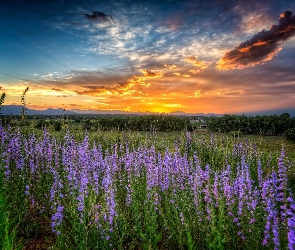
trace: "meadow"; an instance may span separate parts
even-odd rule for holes
[[[1,169],[0,188],[0,244],[2,249],[206,249],[295,249],[295,203],[294,199],[295,185],[295,145],[288,142],[282,137],[258,136],[242,137],[230,134],[210,133],[206,131],[161,133],[156,131],[144,132],[130,132],[106,131],[86,132],[63,129],[58,132],[48,129],[38,130],[31,128],[15,128],[0,126],[0,165]]]

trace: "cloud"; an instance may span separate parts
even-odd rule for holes
[[[197,58],[198,57],[193,56],[185,58],[185,62],[186,61],[193,64],[195,66],[201,69],[204,69],[208,67],[207,63],[205,61],[201,61],[197,60]]]
[[[177,69],[178,66],[174,64],[166,64],[165,62],[164,66],[170,70],[173,70]]]
[[[149,70],[144,70],[140,69],[139,71],[143,73],[144,75],[144,77],[149,78],[153,78],[162,77],[163,73],[158,71],[159,72],[153,72]]]
[[[121,91],[118,89],[114,87],[110,87],[102,85],[103,86],[94,86],[90,85],[88,86],[80,86],[85,90],[81,91],[75,91],[77,94],[82,95],[92,95],[109,94],[119,94]]]
[[[127,77],[122,81],[116,81],[114,77],[106,76],[102,78],[98,76],[90,78],[90,77],[86,75],[82,75],[77,82],[78,77],[72,79],[72,83],[76,82],[82,84],[79,86],[80,90],[75,90],[74,92],[79,95],[83,95],[106,96],[119,96],[142,95],[143,93],[141,88],[144,86],[149,87],[151,84],[146,80],[156,78],[161,78],[164,73],[159,71],[155,71],[147,70],[140,69],[139,71],[144,75],[142,76],[133,75],[132,77]],[[90,82],[95,83],[92,85],[84,85],[85,82]]]
[[[115,22],[112,17],[111,15],[108,15],[102,12],[98,11],[93,11],[93,14],[92,15],[88,14],[83,14],[85,15],[87,19],[92,20],[98,21],[101,22],[112,22],[116,23]]]
[[[57,88],[52,88],[51,90],[60,92],[64,91],[64,90]]]
[[[189,70],[190,73],[196,74],[200,72],[200,69],[196,69],[198,70]]]
[[[221,70],[240,69],[248,67],[252,67],[256,65],[265,63],[267,61],[271,60],[281,51],[283,42],[289,39],[295,35],[295,16],[292,16],[292,12],[286,11],[280,15],[279,21],[279,25],[274,25],[267,31],[263,30],[254,36],[249,40],[242,43],[234,49],[227,52],[225,54],[217,63],[217,68]]]

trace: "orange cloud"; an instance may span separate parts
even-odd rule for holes
[[[142,69],[138,70],[144,74],[144,77],[148,78],[152,78],[161,77],[163,76],[163,73],[158,71],[159,72],[153,72],[149,70],[145,70]]]
[[[202,96],[201,91],[198,91],[194,93],[194,97],[197,97],[198,98]]]
[[[201,69],[205,69],[209,66],[208,65],[205,61],[201,61],[197,60],[197,57],[193,56],[191,57],[189,57],[185,58],[185,62],[186,61],[193,64],[195,66]]]
[[[199,69],[197,70],[190,70],[188,71],[194,74],[196,74],[200,72],[202,70]]]
[[[267,61],[271,60],[279,53],[282,48],[281,46],[283,42],[295,35],[295,16],[292,16],[292,12],[286,11],[280,15],[279,21],[279,25],[273,25],[269,31],[263,30],[254,36],[249,40],[242,43],[234,49],[227,52],[225,54],[217,63],[216,67],[220,70],[240,69],[248,67],[252,67],[256,65],[265,63]]]
[[[109,87],[104,85],[100,86],[93,85],[81,86],[82,90],[80,91],[75,91],[77,94],[82,95],[86,95],[107,96],[113,95],[118,96],[125,96],[134,94],[135,92],[138,94],[144,94],[140,91],[138,91],[137,87],[140,86],[148,86],[152,85],[145,80],[153,78],[159,78],[163,76],[163,73],[159,71],[155,72],[149,71],[151,70],[146,70],[140,69],[139,71],[143,73],[143,76],[134,76],[130,78],[125,82],[115,83],[113,87]]]
[[[188,74],[182,74],[178,72],[174,72],[173,74],[179,77],[181,76],[184,77],[188,78],[192,76]]]
[[[173,64],[169,65],[170,64],[165,64],[163,65],[169,69],[169,70],[173,70],[177,68],[177,65]]]
[[[80,87],[84,90],[79,91],[75,91],[77,94],[82,95],[87,95],[104,96],[108,96],[112,95],[123,96],[130,95],[135,91],[130,89],[132,86],[132,84],[127,84],[123,86],[120,86],[120,84],[115,84],[115,86],[113,87],[90,85],[88,86],[84,86]]]
[[[217,92],[217,95],[234,95],[239,94],[240,95],[244,94],[244,91],[242,90],[231,90],[233,91],[229,91]]]
[[[57,88],[52,88],[51,90],[60,92],[64,91],[64,90]]]

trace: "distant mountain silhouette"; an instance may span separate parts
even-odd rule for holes
[[[63,108],[52,109],[54,108],[49,108],[45,110],[38,110],[26,108],[26,114],[29,115],[60,115],[64,114],[66,115],[75,114],[79,114],[73,111],[65,110],[63,114]],[[17,105],[3,105],[2,108],[2,114],[5,115],[11,115],[9,114],[16,115],[21,115],[22,107],[23,106]]]
[[[31,109],[27,108],[26,113],[28,115],[63,115],[61,114],[70,115],[88,115],[111,114],[131,115],[164,114],[170,115],[187,116],[223,116],[223,114],[207,113],[208,114],[202,113],[188,113],[181,111],[176,111],[168,113],[164,113],[148,112],[149,111],[143,112],[137,112],[117,110],[78,110],[80,109],[72,110],[65,110],[63,114],[63,108],[52,109],[54,108],[49,108],[45,110],[39,110]],[[275,114],[280,115],[283,113],[290,113],[291,117],[295,117],[295,107],[291,108],[272,110],[263,110],[250,112],[246,112],[232,113],[231,114],[239,115],[243,114],[247,116],[266,115],[273,115]],[[2,105],[2,115],[21,115],[22,106],[18,105]]]

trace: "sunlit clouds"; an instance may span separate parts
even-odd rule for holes
[[[196,65],[197,70],[199,70],[204,69],[208,67],[207,63],[204,61],[197,60],[197,57],[193,56],[185,58],[185,61],[192,63],[195,67]]]
[[[282,43],[289,39],[295,35],[295,17],[290,11],[286,11],[280,15],[279,21],[279,25],[273,25],[270,30],[263,30],[254,36],[249,40],[242,43],[234,49],[229,51],[219,60],[217,64],[217,68],[221,70],[237,69],[241,69],[247,67],[252,67],[258,64],[261,64],[271,60],[282,50]]]
[[[181,111],[189,113],[226,113],[290,107],[295,104],[295,75],[294,71],[295,59],[294,35],[295,31],[295,17],[291,11],[295,12],[295,2],[284,0],[270,2],[266,0],[232,1],[188,1],[169,0],[165,1],[86,1],[74,0],[71,5],[56,0],[23,5],[20,11],[12,3],[1,12],[0,19],[4,23],[0,51],[0,93],[5,92],[7,96],[4,104],[18,104],[23,90],[29,86],[30,90],[27,94],[28,106],[32,108],[62,108],[78,110],[122,110],[130,112],[170,112]],[[12,10],[17,12],[13,19],[8,15]]]

